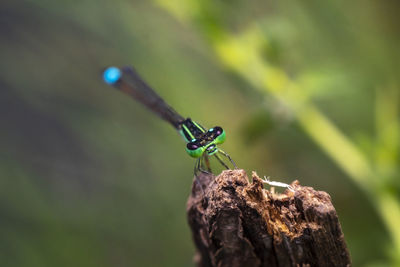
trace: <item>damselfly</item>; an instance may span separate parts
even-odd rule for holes
[[[161,98],[150,86],[146,84],[132,67],[124,67],[120,68],[114,67],[108,67],[103,73],[103,78],[106,83],[111,85],[129,95],[147,107],[163,119],[170,123],[179,132],[186,142],[186,152],[192,157],[197,158],[194,169],[195,177],[200,172],[211,172],[208,157],[213,156],[226,168],[229,169],[228,165],[218,155],[226,157],[235,169],[236,165],[229,155],[217,146],[221,144],[226,140],[226,132],[221,127],[216,126],[207,130],[198,123],[189,118],[185,118],[180,115]],[[203,167],[205,163],[207,170]]]

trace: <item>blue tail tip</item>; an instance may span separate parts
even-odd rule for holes
[[[119,68],[111,66],[111,67],[106,68],[103,73],[103,78],[106,83],[112,85],[116,83],[120,78],[121,76],[121,72]]]

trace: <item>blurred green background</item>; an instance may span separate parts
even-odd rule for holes
[[[3,0],[0,5],[0,111],[0,266],[191,266],[194,249],[186,220],[185,205],[191,186],[194,161],[186,155],[183,142],[171,127],[134,101],[103,84],[99,75],[104,66],[134,65],[141,75],[182,115],[191,117],[208,127],[222,125],[229,137],[223,147],[241,168],[285,182],[299,179],[301,183],[329,193],[337,210],[352,257],[354,266],[400,266],[400,182],[399,61],[399,3],[395,1],[317,1],[255,1],[219,0],[190,1],[180,0],[137,1],[21,1]]]

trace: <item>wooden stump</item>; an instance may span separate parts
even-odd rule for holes
[[[282,194],[276,194],[263,188],[262,180],[253,172],[253,183],[249,182],[244,170],[226,170],[216,177],[212,175],[200,174],[199,178],[193,184],[192,193],[188,200],[187,207],[188,218],[197,250],[195,261],[198,266],[344,266],[351,266],[350,257],[336,212],[331,202],[330,196],[326,192],[316,191],[310,187],[303,187],[296,181],[291,184],[295,192],[287,190]]]

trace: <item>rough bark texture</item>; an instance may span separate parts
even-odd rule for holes
[[[201,174],[193,184],[192,193],[188,200],[187,207],[188,218],[197,250],[195,261],[198,266],[326,266],[350,266],[351,262],[349,254],[336,212],[331,202],[330,196],[326,192],[316,191],[312,188],[300,186],[297,181],[292,183],[295,192],[287,190],[282,194],[278,194],[265,190],[261,179],[253,172],[253,183],[249,182],[244,170],[229,170],[223,172],[218,176]]]

